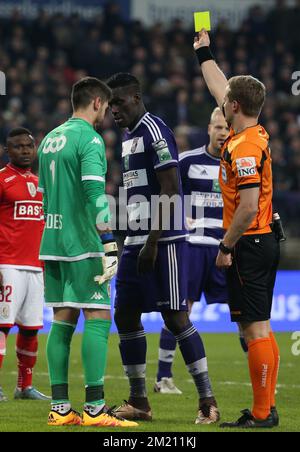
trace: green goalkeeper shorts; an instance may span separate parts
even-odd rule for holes
[[[110,282],[108,281],[101,285],[93,280],[95,276],[103,274],[102,258],[90,258],[74,262],[52,261],[45,261],[45,298],[47,306],[54,307],[68,307],[80,309],[84,308],[101,309],[110,309],[111,304],[110,295]]]

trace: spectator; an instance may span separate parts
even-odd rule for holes
[[[184,28],[181,19],[174,20],[169,30],[160,22],[148,28],[140,21],[124,22],[119,4],[115,1],[108,3],[102,15],[95,16],[91,22],[74,14],[70,17],[41,11],[35,19],[24,18],[17,10],[7,19],[0,17],[0,53],[1,69],[8,79],[7,96],[1,96],[0,129],[0,144],[4,144],[4,138],[10,128],[24,125],[32,130],[38,141],[52,128],[65,121],[69,114],[70,107],[67,101],[71,84],[89,74],[104,79],[119,71],[130,71],[140,80],[146,105],[153,113],[161,117],[173,128],[185,124],[189,134],[185,138],[179,133],[180,148],[206,138],[206,123],[215,102],[204,88],[203,79],[190,45],[192,37]],[[295,1],[295,7],[289,7],[286,1],[278,0],[274,8],[268,14],[259,5],[251,8],[248,16],[238,30],[232,30],[224,20],[213,32],[214,51],[221,68],[228,78],[233,74],[252,74],[263,80],[269,94],[262,113],[262,123],[270,132],[274,145],[275,193],[280,190],[287,203],[295,202],[295,195],[300,197],[299,180],[297,173],[297,158],[300,127],[297,118],[300,106],[300,96],[291,96],[292,73],[300,67],[298,22],[300,15],[300,0]],[[108,184],[110,193],[116,194],[118,189],[121,154],[120,147],[120,134],[108,116],[104,122],[104,129],[109,128],[107,147],[109,151]],[[0,154],[0,167],[7,162],[2,150]],[[288,196],[289,190],[293,190],[293,199]],[[234,42],[234,53],[230,50]]]

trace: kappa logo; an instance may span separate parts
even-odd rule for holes
[[[104,298],[101,294],[100,292],[95,292],[90,299],[93,300],[100,300]]]
[[[92,141],[91,140],[91,144],[97,144],[101,145],[101,141],[98,137],[94,137]]]

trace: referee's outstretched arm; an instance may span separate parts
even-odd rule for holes
[[[203,29],[198,34],[194,40],[194,48],[196,52],[198,59],[205,81],[210,92],[215,99],[221,110],[224,102],[225,93],[227,84],[227,80],[224,74],[216,63],[212,54],[209,47],[210,41],[207,31]]]

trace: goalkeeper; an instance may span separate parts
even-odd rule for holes
[[[45,261],[45,296],[47,305],[54,308],[54,318],[47,342],[47,356],[52,394],[52,402],[47,425],[70,425],[128,427],[138,425],[114,416],[105,404],[103,388],[107,354],[108,337],[111,324],[109,283],[117,269],[117,247],[109,226],[109,209],[105,193],[105,176],[107,168],[104,143],[101,137],[95,130],[104,118],[111,92],[107,85],[95,78],[87,77],[74,84],[71,96],[73,115],[69,120],[50,132],[44,139],[39,148],[39,189],[43,194],[43,199],[46,223],[40,249],[40,259]],[[72,409],[68,393],[68,375],[70,346],[81,308],[85,318],[82,346],[82,359],[84,371],[86,398],[82,417]]]

